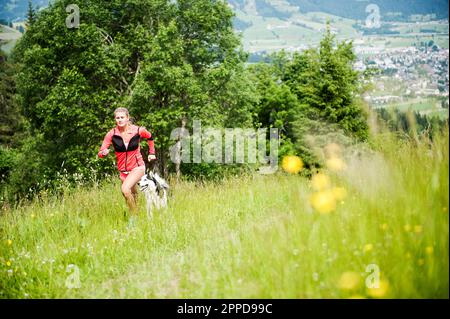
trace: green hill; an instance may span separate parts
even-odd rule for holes
[[[347,157],[347,170],[337,175],[325,171],[331,178],[331,183],[314,184],[302,177],[283,174],[235,178],[216,184],[173,183],[167,212],[156,213],[152,220],[147,220],[143,207],[136,226],[129,228],[124,213],[125,207],[117,181],[89,189],[79,189],[58,198],[44,196],[30,205],[3,211],[0,222],[0,298],[312,298],[449,298],[448,129],[445,137],[435,140],[434,145],[390,142],[386,135],[380,141],[381,153]],[[309,204],[317,186],[321,186],[319,208],[335,208],[333,212],[321,213]],[[340,200],[332,203],[329,199],[335,187],[340,187]],[[371,276],[378,283],[376,288],[367,285]]]

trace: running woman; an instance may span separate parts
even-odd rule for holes
[[[109,147],[112,143],[114,148],[117,161],[117,166],[120,173],[120,178],[122,182],[121,190],[132,215],[136,215],[137,211],[137,191],[136,184],[145,173],[145,164],[140,151],[140,144],[141,138],[147,139],[149,150],[148,161],[150,162],[156,159],[153,137],[149,131],[144,127],[139,127],[131,123],[128,110],[121,107],[114,111],[116,126],[107,133],[104,139],[98,155],[101,159],[109,154]]]

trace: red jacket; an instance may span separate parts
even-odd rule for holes
[[[98,155],[101,158],[106,157],[101,153],[107,149],[112,143],[115,150],[115,154],[117,159],[117,166],[120,172],[127,172],[138,166],[145,165],[140,151],[140,144],[141,138],[147,139],[149,150],[149,154],[155,155],[154,142],[151,133],[144,127],[139,127],[131,124],[131,130],[127,136],[122,137],[118,127],[111,129],[106,135],[104,139]],[[128,141],[128,145],[124,144]]]

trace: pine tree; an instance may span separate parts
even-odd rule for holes
[[[36,19],[36,12],[34,8],[33,7],[32,2],[33,1],[29,0],[28,3],[27,20],[25,24],[27,29],[29,29],[30,26],[33,25]]]
[[[287,65],[284,79],[297,95],[300,102],[312,108],[308,111],[308,117],[317,119],[321,118],[337,125],[347,133],[361,140],[366,140],[368,136],[367,116],[360,103],[354,96],[358,91],[359,72],[353,70],[353,64],[356,59],[351,42],[337,42],[328,25],[326,33],[320,43],[318,50],[310,50],[300,54],[295,54],[291,62]]]

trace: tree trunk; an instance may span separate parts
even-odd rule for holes
[[[175,146],[176,150],[176,155],[177,160],[175,164],[176,174],[176,179],[179,181],[181,177],[181,172],[180,168],[181,162],[181,141],[182,137],[181,134],[184,130],[186,126],[187,120],[187,119],[184,115],[181,121],[181,130],[178,136],[177,141]]]

